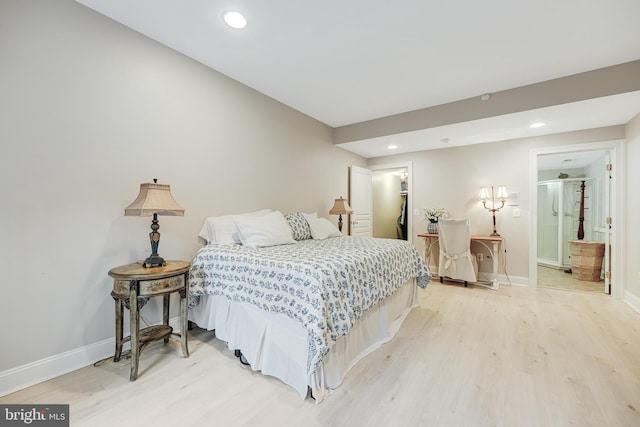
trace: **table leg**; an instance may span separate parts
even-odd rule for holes
[[[425,262],[429,268],[431,268],[430,261],[431,261],[432,249],[435,244],[440,242],[439,241],[437,237],[433,239],[429,237],[425,237],[424,240],[425,241],[424,258]],[[437,264],[436,264],[435,263],[436,271],[438,266]]]
[[[129,297],[130,313],[130,332],[131,354],[131,360],[130,381],[135,381],[138,373],[138,365],[140,352],[139,333],[139,317],[137,296],[138,292],[138,283],[136,280],[132,280],[129,285],[130,289]]]
[[[115,307],[115,318],[116,340],[115,347],[114,362],[118,362],[121,358],[123,342],[123,323],[124,301],[123,299],[114,297]]]
[[[495,290],[499,289],[498,274],[498,242],[493,242],[492,247],[493,245],[493,274],[492,289],[496,289]]]
[[[170,294],[165,294],[163,297],[163,324],[166,326],[170,325],[169,324],[169,314],[170,298]],[[164,342],[165,344],[169,342],[169,338],[168,336],[164,338]]]
[[[426,238],[424,238],[424,243],[425,245],[423,257],[426,264],[429,265],[430,253],[429,240]]]
[[[185,288],[179,291],[180,296],[181,316],[181,345],[184,358],[189,357],[188,343],[187,339],[188,331],[188,322],[187,318],[188,314],[187,309],[187,292]]]
[[[472,242],[476,242],[484,247],[487,251],[487,257],[492,257],[492,274],[491,278],[488,283],[480,283],[480,281],[476,282],[475,285],[485,287],[494,290],[499,290],[498,273],[498,256],[499,242],[491,241],[491,247],[480,238],[472,238]]]

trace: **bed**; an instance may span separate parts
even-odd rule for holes
[[[240,351],[252,369],[278,378],[295,389],[303,399],[310,395],[319,403],[341,384],[345,375],[359,360],[393,337],[412,308],[418,305],[417,287],[426,287],[431,278],[428,268],[413,244],[402,240],[344,236],[327,220],[300,213],[285,215],[272,211],[260,214],[269,218],[230,216],[224,226],[209,224],[208,244],[199,250],[192,263],[189,284],[189,320],[208,330],[215,330],[216,337],[226,342],[229,350]]]

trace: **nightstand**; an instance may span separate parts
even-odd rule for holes
[[[187,286],[190,263],[183,261],[167,261],[165,266],[144,268],[142,263],[128,264],[111,269],[108,274],[114,279],[114,286],[111,294],[115,302],[116,344],[114,362],[118,362],[121,357],[123,343],[131,341],[131,362],[130,381],[135,381],[137,377],[140,353],[148,343],[162,338],[166,344],[173,330],[169,323],[169,309],[170,297],[172,293],[179,292],[180,298],[181,334],[175,334],[180,336],[183,355],[186,359],[189,355],[187,340]],[[150,297],[163,296],[163,324],[140,329],[140,310]],[[123,316],[125,306],[130,310],[130,335],[123,338]]]

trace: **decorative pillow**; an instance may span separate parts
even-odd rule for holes
[[[303,213],[301,212],[296,212],[294,213],[289,213],[284,215],[284,217],[290,227],[293,238],[298,241],[312,239],[310,227]]]
[[[321,240],[325,239],[329,237],[335,237],[342,236],[342,233],[328,220],[324,218],[320,217],[315,217],[307,214],[303,214],[308,221],[311,233],[313,239]]]
[[[221,244],[240,244],[241,242],[237,232],[237,228],[233,219],[233,215],[225,215],[223,216],[206,218],[198,236],[205,240],[207,244],[212,244],[216,243]],[[272,212],[271,208],[248,213],[242,214],[239,215],[254,216],[260,216]]]
[[[292,236],[291,231],[282,213],[278,211],[276,211],[260,216],[248,216],[244,215],[232,216],[237,227],[238,233],[243,246],[254,248],[296,243]]]

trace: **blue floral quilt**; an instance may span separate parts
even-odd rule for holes
[[[209,245],[200,249],[192,263],[189,284],[189,306],[193,307],[198,303],[200,295],[223,295],[233,301],[251,304],[269,312],[283,314],[301,323],[309,331],[309,354],[307,369],[309,374],[316,370],[324,356],[339,337],[347,334],[355,322],[364,312],[392,294],[409,279],[416,278],[418,286],[425,288],[431,279],[431,273],[414,245],[402,240],[344,236],[320,240],[304,240],[293,244],[252,249],[239,245]]]

